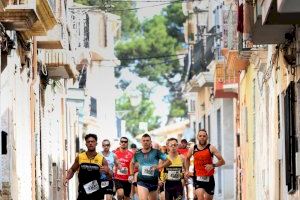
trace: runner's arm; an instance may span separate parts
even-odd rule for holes
[[[135,162],[134,164],[134,159],[132,159],[130,163],[130,168],[129,166],[130,169],[129,170],[130,174],[129,172],[130,176],[133,175],[134,175],[134,168]]]
[[[105,173],[111,178],[112,176],[112,171],[109,169],[107,160],[104,158],[103,158],[102,162],[102,166],[100,167],[100,171],[104,172]]]
[[[73,164],[69,170],[67,171],[67,175],[65,180],[64,185],[66,185],[68,181],[72,178],[77,170],[78,170],[79,166],[79,159],[78,155],[75,159],[75,160]]]
[[[162,161],[157,167],[158,170],[160,170],[166,167],[167,167],[173,163],[168,159],[165,160],[162,160]]]
[[[225,165],[225,161],[222,156],[220,152],[213,146],[211,144],[210,149],[214,156],[216,156],[216,157],[218,160],[218,162],[214,164],[213,163],[213,167],[219,167],[223,165]]]
[[[186,174],[188,171],[189,173],[190,160],[191,156],[192,158],[194,147],[190,147],[190,148],[186,156],[185,163]]]
[[[189,170],[186,168],[186,157],[182,155],[180,155],[183,165],[183,171],[185,174],[185,172]]]
[[[116,169],[120,169],[122,167],[116,155],[114,153],[114,162]]]

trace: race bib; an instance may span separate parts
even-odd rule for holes
[[[117,174],[120,175],[128,175],[128,168],[126,167],[122,167],[122,168],[117,170]]]
[[[97,181],[95,180],[93,181],[92,181],[84,185],[83,186],[85,190],[86,193],[89,194],[90,194],[99,190],[100,189]]]
[[[102,181],[101,184],[101,188],[105,188],[105,187],[109,186],[109,181]]]
[[[197,181],[205,182],[209,182],[209,176],[197,176],[197,180],[196,178]]]
[[[180,180],[181,178],[181,174],[179,170],[169,170],[167,174],[167,179],[170,180],[177,181],[175,180]]]
[[[142,169],[142,175],[145,176],[154,176],[154,169],[153,171],[151,166],[143,166]]]

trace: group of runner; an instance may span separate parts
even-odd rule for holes
[[[178,145],[178,140],[174,138],[169,138],[166,143],[166,148],[161,150],[153,145],[149,134],[144,134],[141,139],[142,148],[137,150],[134,143],[131,149],[128,149],[128,137],[120,137],[120,146],[114,151],[110,151],[110,140],[102,140],[102,150],[99,154],[96,150],[97,142],[97,136],[94,134],[89,134],[85,136],[87,151],[80,153],[76,158],[74,163],[67,173],[65,183],[66,187],[68,182],[77,171],[79,183],[78,190],[78,200],[98,200],[103,199],[112,200],[114,195],[119,200],[124,199],[155,200],[159,199],[164,200],[196,199],[201,200],[210,200],[213,198],[215,185],[214,178],[214,169],[225,164],[224,159],[215,147],[208,143],[208,133],[203,129],[197,133],[198,144],[193,145],[188,149],[186,140],[182,140]],[[213,163],[213,155],[217,158],[219,162]],[[178,148],[180,144],[181,148]]]

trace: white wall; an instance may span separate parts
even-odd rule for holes
[[[101,64],[98,62],[93,62],[92,65],[88,71],[88,75],[86,87],[87,87],[88,95],[93,97],[97,99],[97,124],[99,125],[99,129],[89,130],[92,131],[97,131],[99,138],[99,142],[106,138],[112,139],[117,137],[116,122],[115,111],[115,106],[116,90],[115,85],[116,81],[114,76],[114,72],[113,63],[108,63],[104,66],[103,61]]]

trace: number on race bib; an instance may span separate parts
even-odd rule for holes
[[[105,187],[109,186],[109,181],[102,181],[101,184],[101,188],[105,188]]]
[[[167,175],[167,179],[170,180],[174,180],[172,181],[179,180],[181,179],[181,175],[180,171],[176,170],[169,170]]]
[[[142,169],[142,175],[147,176],[154,176],[154,171],[151,166],[143,166]]]
[[[196,178],[197,181],[205,182],[209,182],[209,176],[197,176],[197,180]]]
[[[117,170],[117,174],[120,175],[128,175],[128,168],[126,167],[122,167],[122,168]]]
[[[99,190],[100,189],[97,181],[95,180],[93,181],[92,181],[84,185],[83,186],[85,190],[86,193],[89,194],[90,194]]]

